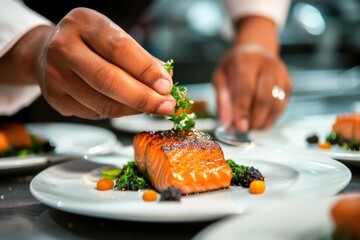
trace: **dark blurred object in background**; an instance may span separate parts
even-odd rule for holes
[[[102,1],[96,0],[77,0],[73,1],[69,0],[55,1],[29,0],[23,0],[26,5],[40,14],[44,16],[53,22],[57,23],[68,13],[74,8],[79,7],[85,7],[97,10],[107,16],[115,22],[125,30],[129,30],[137,22],[139,17],[154,0],[138,0],[134,1],[130,0],[106,0]]]

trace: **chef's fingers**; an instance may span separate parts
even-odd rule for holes
[[[102,94],[91,87],[78,76],[74,72],[70,72],[63,78],[68,80],[63,83],[63,90],[77,101],[88,108],[99,114],[103,118],[111,118],[132,115],[140,112],[122,103],[116,101]]]
[[[267,64],[263,64],[260,68],[257,76],[256,85],[256,90],[254,96],[254,100],[251,111],[251,121],[250,128],[255,129],[259,129],[263,128],[269,117],[274,114],[273,110],[273,106],[279,107],[278,104],[279,100],[274,98],[272,95],[272,91],[275,84],[276,86],[278,79],[278,70],[276,69],[276,65],[272,61],[268,61]]]
[[[279,100],[274,98],[274,102],[273,107],[269,116],[263,127],[267,128],[273,125],[278,118],[284,111],[287,107],[292,90],[292,82],[289,74],[285,66],[282,62],[279,67],[279,71],[277,85],[278,86],[283,90],[284,90],[285,96],[284,100]]]
[[[172,113],[174,109],[175,102],[173,97],[169,95],[162,95],[155,91],[151,88],[136,79],[126,71],[109,62],[94,52],[79,39],[72,39],[78,43],[71,45],[77,48],[75,49],[66,49],[65,54],[63,48],[52,47],[50,50],[53,55],[59,54],[64,56],[66,63],[70,69],[74,72],[90,86],[97,91],[106,96],[120,103],[122,103],[138,111],[143,112],[162,115],[168,115]],[[53,46],[57,46],[55,43]]]
[[[254,59],[246,57],[246,61],[242,61],[237,63],[235,61],[236,67],[230,68],[229,69],[228,75],[234,85],[231,86],[232,94],[233,98],[235,125],[239,131],[246,132],[250,127],[250,123],[254,120],[250,114],[253,103],[253,100],[256,89],[256,85],[255,83],[257,75],[257,64],[253,63],[252,65],[251,63]]]
[[[57,95],[58,97],[57,101],[52,101],[52,105],[61,115],[66,116],[75,116],[80,118],[89,119],[100,119],[101,115],[98,113],[88,108],[80,103],[70,96],[66,94],[60,94],[62,95]]]
[[[81,9],[73,14],[81,14],[86,20],[87,27],[82,27],[81,30],[80,35],[82,39],[89,47],[108,61],[122,69],[134,78],[142,82],[156,91],[161,94],[168,94],[172,85],[172,79],[168,72],[164,68],[162,64],[143,48],[128,34],[122,29],[105,16],[95,11],[88,9]]]
[[[216,97],[218,113],[220,119],[220,123],[223,125],[227,126],[233,123],[233,106],[231,100],[231,91],[228,86],[225,74],[222,68],[218,68],[215,72],[213,77],[212,82],[214,86],[217,98]]]

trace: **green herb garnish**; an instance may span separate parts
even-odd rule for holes
[[[226,160],[226,162],[230,167],[232,170],[233,175],[232,177],[231,184],[234,185],[241,185],[241,182],[244,177],[245,172],[251,168],[248,166],[240,165],[234,162],[233,160],[229,159],[230,160]]]
[[[189,110],[193,107],[194,101],[190,100],[187,94],[187,88],[183,86],[178,86],[177,87],[178,83],[174,83],[171,90],[169,95],[173,96],[176,101],[175,110],[171,115],[166,117],[166,118],[174,123],[173,130],[189,130],[195,126],[195,122],[194,120],[196,117],[195,113],[188,114]],[[175,62],[171,59],[166,62],[164,66],[165,70],[169,72],[174,68],[172,64]]]
[[[342,140],[339,134],[333,131],[332,132],[331,131],[327,137],[326,136],[326,141],[332,144],[333,145],[338,144],[342,142]]]
[[[175,62],[173,61],[175,60],[171,59],[167,61],[164,65],[165,70],[170,73],[174,68],[174,66],[172,64]]]
[[[100,171],[102,175],[103,180],[104,179],[108,179],[115,180],[118,176],[120,173],[122,169],[120,168],[115,168],[117,169],[102,170]]]
[[[252,166],[247,166],[236,164],[233,160],[229,159],[225,161],[230,167],[232,169],[233,177],[232,175],[231,185],[241,186],[247,188],[250,186],[251,182],[255,180],[259,180],[264,181],[265,179],[261,172],[259,170]]]
[[[129,162],[125,165],[124,165],[119,174],[117,177],[116,184],[115,182],[115,187],[121,190],[129,190],[136,191],[140,189],[144,189],[149,188],[149,181],[146,176],[143,176],[138,172],[136,163],[134,162]]]

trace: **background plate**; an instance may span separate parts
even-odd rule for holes
[[[332,131],[332,125],[335,121],[337,115],[319,115],[317,116],[312,116],[299,118],[291,121],[284,122],[266,130],[252,131],[249,132],[249,138],[255,142],[264,146],[269,146],[284,149],[298,149],[305,150],[317,153],[336,159],[348,161],[352,163],[360,163],[360,152],[343,150],[340,146],[334,146],[329,150],[319,149],[316,144],[311,145],[306,142],[306,138],[313,134],[318,134],[320,142],[325,142],[326,136]]]
[[[57,209],[83,215],[114,219],[156,222],[175,222],[211,220],[234,214],[240,214],[244,211],[258,210],[266,206],[277,203],[280,199],[303,198],[310,198],[322,196],[332,196],[341,190],[349,183],[351,176],[349,169],[339,162],[326,157],[316,155],[298,154],[257,147],[243,149],[234,147],[223,147],[224,152],[227,159],[231,158],[241,164],[255,166],[266,176],[267,189],[265,193],[260,195],[251,195],[246,188],[238,187],[232,187],[228,189],[185,196],[182,197],[181,202],[144,202],[141,197],[143,192],[121,191],[116,190],[100,191],[95,189],[96,183],[100,176],[99,170],[105,168],[118,167],[133,159],[131,155],[133,149],[129,147],[122,155],[102,156],[90,158],[93,162],[82,160],[72,161],[56,165],[44,170],[33,179],[30,185],[30,190],[34,197],[45,204]]]
[[[340,195],[336,197],[305,200],[303,199],[284,202],[281,206],[263,211],[240,216],[227,219],[211,225],[195,236],[193,240],[214,240],[223,239],[232,240],[239,239],[239,235],[242,239],[261,240],[265,239],[270,240],[310,240],[331,239],[331,235],[334,230],[334,225],[330,213],[332,207],[342,196]]]
[[[107,153],[117,144],[119,144],[115,135],[109,130],[89,125],[66,123],[35,123],[33,124],[26,124],[26,128],[28,129],[29,133],[44,137],[54,143],[55,147],[55,153],[40,155],[32,155],[24,157],[14,157],[0,158],[0,173],[3,172],[15,171],[41,167],[45,166],[53,162],[63,160],[68,157],[75,156],[82,157],[86,155],[93,155]]]

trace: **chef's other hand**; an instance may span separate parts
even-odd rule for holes
[[[243,132],[252,129],[262,129],[271,126],[277,119],[286,107],[291,93],[292,85],[290,78],[285,65],[279,57],[278,52],[279,47],[276,32],[276,26],[272,21],[262,17],[249,17],[239,21],[237,27],[238,31],[234,45],[227,53],[222,60],[215,71],[213,78],[213,83],[215,87],[217,96],[217,103],[220,120],[223,125],[234,125],[238,130]]]
[[[76,8],[66,15],[55,28],[44,48],[40,60],[38,73],[40,78],[39,82],[43,95],[50,105],[65,116],[74,115],[83,118],[93,119],[117,117],[144,112],[154,114],[165,115],[173,113],[175,103],[173,98],[168,94],[172,85],[172,78],[164,69],[161,62],[155,58],[145,50],[130,36],[122,29],[105,16],[93,10],[85,8]]]

